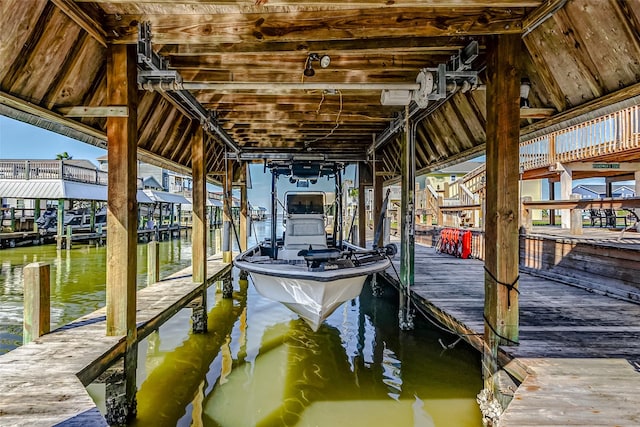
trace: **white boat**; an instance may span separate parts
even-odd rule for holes
[[[251,275],[256,290],[265,297],[282,303],[305,320],[314,331],[318,329],[321,323],[343,303],[358,296],[368,276],[389,268],[391,264],[390,257],[396,254],[395,246],[367,250],[342,241],[340,208],[336,211],[332,235],[327,237],[324,192],[290,192],[286,194],[285,231],[283,238],[276,237],[276,210],[277,200],[272,200],[272,232],[270,238],[239,255],[234,261],[235,266]],[[291,181],[302,180],[314,181],[323,176],[336,176],[336,204],[340,206],[341,183],[340,172],[342,165],[304,162],[270,165],[274,176],[272,190],[278,175],[289,176]],[[272,192],[273,198],[278,197]]]

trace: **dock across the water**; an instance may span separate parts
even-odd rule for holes
[[[640,426],[640,306],[636,303],[604,295],[600,292],[561,283],[527,273],[521,273],[519,283],[520,334],[518,346],[502,347],[502,361],[510,375],[521,381],[519,387],[504,391],[513,393],[513,398],[499,421],[501,427],[554,426]],[[443,324],[481,350],[484,327],[484,263],[476,259],[462,259],[436,252],[434,248],[415,244],[415,282],[411,289],[412,300],[417,308],[425,315]],[[640,266],[640,250],[633,255]]]

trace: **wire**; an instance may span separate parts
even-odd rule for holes
[[[323,136],[307,142],[303,145],[307,148],[314,143],[325,139],[332,135],[337,129],[340,125],[339,121],[340,119],[343,108],[343,101],[342,92],[339,90],[335,91],[339,94],[339,110],[335,121],[335,125],[330,131],[330,132]],[[324,93],[323,91],[321,101],[315,114],[319,114],[320,108],[324,100]]]

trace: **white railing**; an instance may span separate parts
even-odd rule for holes
[[[578,161],[587,161],[602,156],[640,149],[640,105],[636,105],[588,121],[521,142],[520,147],[520,170],[524,171],[542,168],[547,168],[558,163],[568,163]],[[486,168],[483,164],[456,181],[448,185],[445,199],[441,206],[482,204],[486,181]],[[431,198],[427,193],[427,200],[438,200],[437,194],[434,190]],[[422,190],[428,193],[428,189]]]
[[[4,160],[0,162],[0,179],[30,180],[31,179],[61,179],[71,181],[101,185],[107,185],[107,172],[94,168],[86,168],[81,166],[66,164],[63,160],[41,161],[18,161]]]

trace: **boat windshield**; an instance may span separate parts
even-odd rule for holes
[[[287,209],[287,214],[324,214],[324,194],[320,193],[289,193],[286,195]]]

